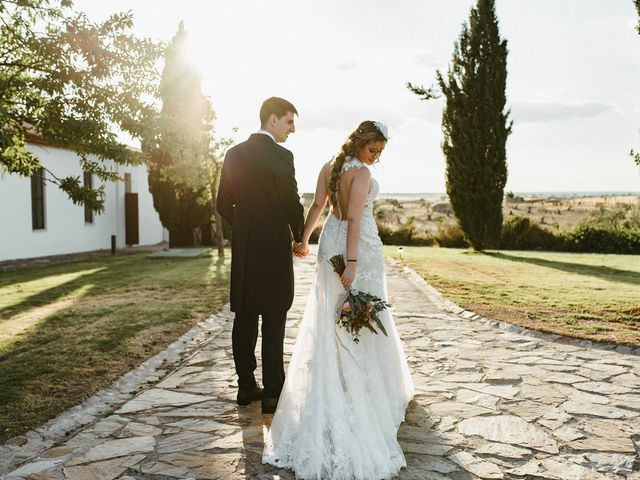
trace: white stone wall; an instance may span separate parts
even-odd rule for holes
[[[73,204],[66,194],[48,182],[45,187],[45,230],[32,230],[30,179],[13,174],[6,174],[0,178],[0,261],[106,249],[110,249],[112,235],[116,235],[118,249],[125,246],[125,231],[124,182],[111,182],[105,186],[105,210],[101,215],[94,214],[93,224],[84,222],[84,208]],[[138,193],[140,245],[149,245],[161,242],[168,237],[153,206],[152,198],[148,188],[147,172],[145,166],[129,167],[118,166],[117,171],[123,179],[126,172],[132,175],[132,192]],[[71,151],[48,146],[29,145],[29,150],[36,154],[44,166],[56,174],[59,178],[70,175],[82,177],[82,172],[77,156]],[[94,187],[100,186],[100,180],[93,176]]]

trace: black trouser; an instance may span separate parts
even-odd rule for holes
[[[262,314],[262,367],[264,391],[263,395],[267,397],[278,397],[284,383],[285,375],[283,361],[283,347],[286,317],[286,312],[275,314]],[[244,389],[250,389],[256,384],[254,374],[257,365],[255,350],[258,334],[258,314],[236,312],[233,325],[232,338],[233,353],[239,388]]]

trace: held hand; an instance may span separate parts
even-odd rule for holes
[[[308,245],[303,243],[298,243],[294,241],[292,244],[292,251],[293,255],[300,258],[304,257],[308,255]]]
[[[344,271],[341,277],[341,283],[345,289],[349,289],[355,278],[356,270],[356,262],[348,262]]]
[[[309,249],[308,244],[304,243],[296,243],[294,247],[294,251],[295,251],[297,256],[301,257],[305,257],[309,254]]]

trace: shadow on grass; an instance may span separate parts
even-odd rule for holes
[[[563,262],[538,258],[516,256],[507,254],[500,252],[484,252],[483,254],[499,259],[523,263],[532,264],[538,266],[555,269],[570,273],[593,277],[603,280],[631,285],[640,285],[640,273],[632,271],[619,269],[603,266],[598,266],[567,262]]]
[[[83,289],[78,298],[91,299],[41,318],[36,324],[3,344],[0,356],[0,443],[39,425],[109,385],[122,375],[165,348],[194,324],[194,320],[222,306],[228,299],[228,261],[210,257],[195,259],[146,260],[142,257],[129,257],[98,262],[88,262],[55,269],[39,269],[16,276],[14,282],[32,281],[66,273],[100,269],[44,290],[3,309],[2,313],[16,313],[57,301],[79,289]],[[12,283],[3,278],[3,285]]]
[[[0,322],[5,319],[18,314],[23,313],[31,309],[54,303],[64,297],[84,287],[92,282],[92,278],[101,275],[103,268],[96,272],[93,268],[91,273],[86,273],[66,282],[54,286],[48,289],[42,290],[26,298],[20,302],[12,304],[0,309]],[[94,288],[89,288],[79,298],[85,296],[91,292]]]

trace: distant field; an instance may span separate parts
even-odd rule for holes
[[[580,221],[585,219],[592,213],[600,209],[612,209],[617,203],[636,204],[640,203],[640,196],[630,195],[626,196],[609,196],[565,199],[557,198],[544,198],[534,197],[516,198],[512,201],[503,203],[503,216],[505,221],[516,216],[527,217],[533,222],[551,231],[565,231],[572,230]],[[405,224],[412,221],[417,233],[434,234],[439,228],[456,225],[456,221],[446,196],[435,196],[425,199],[406,199],[382,198],[375,203],[375,212],[377,220],[391,225]]]
[[[403,261],[448,298],[465,308],[490,318],[541,331],[601,342],[609,342],[640,347],[640,256],[507,251],[503,252],[474,253],[468,250],[427,247],[403,247]],[[399,259],[398,247],[387,246],[384,253]]]

